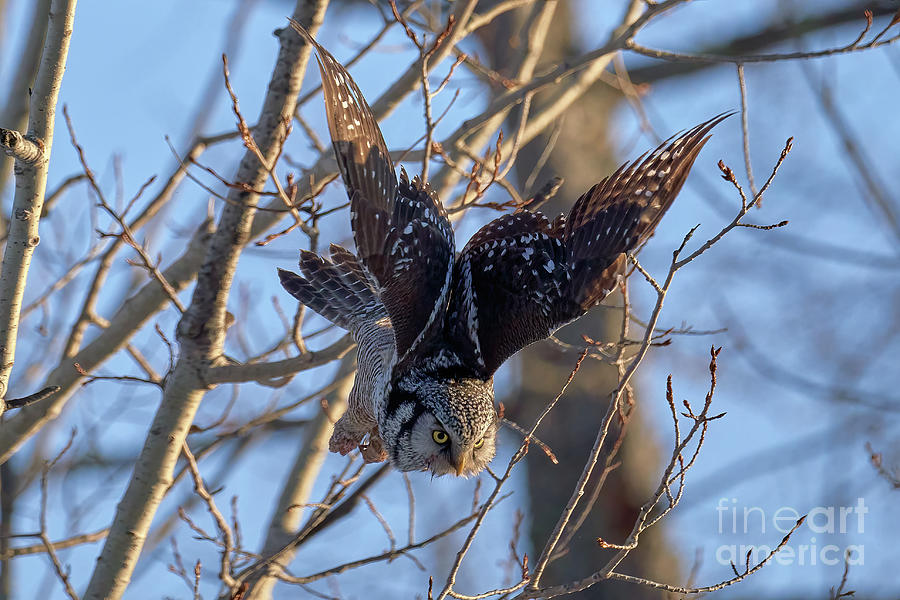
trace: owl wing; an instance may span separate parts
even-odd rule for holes
[[[378,125],[363,95],[345,68],[297,23],[292,20],[292,26],[315,48],[321,75],[328,124],[337,160],[351,203],[351,224],[359,258],[377,282],[380,296],[394,329],[398,357],[402,358],[416,350],[440,326],[446,306],[455,251],[453,233],[445,210],[434,192],[415,177],[411,183],[403,172],[398,183],[389,153]]]
[[[729,115],[720,115],[665,143],[633,162],[625,164],[578,199],[567,218],[559,217],[552,223],[541,214],[521,211],[495,219],[477,232],[455,260],[451,297],[445,327],[449,345],[464,363],[485,378],[490,376],[507,358],[525,346],[548,337],[556,329],[585,313],[613,290],[624,269],[626,253],[646,241],[679,192],[711,129]]]

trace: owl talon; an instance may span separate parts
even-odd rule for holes
[[[358,447],[358,442],[347,439],[338,439],[337,441],[333,435],[329,443],[329,451],[331,452],[338,453],[343,456],[348,454]]]
[[[355,450],[359,449],[361,455],[366,463],[384,462],[387,458],[387,453],[384,448],[383,443],[377,432],[377,428],[373,431],[355,432],[342,426],[342,422],[339,420],[329,441],[329,450],[344,456]]]
[[[329,451],[345,455],[355,450],[364,442],[371,429],[378,427],[368,419],[360,419],[358,412],[354,412],[353,407],[354,402],[353,393],[351,393],[351,408],[343,414],[335,424],[333,432],[329,441]],[[378,434],[370,434],[375,438]]]
[[[371,435],[367,443],[358,445],[365,463],[377,463],[384,462],[388,456],[383,446],[383,443],[381,439],[375,435]]]
[[[338,453],[344,456],[348,454],[357,448],[362,440],[363,434],[355,435],[349,432],[340,430],[336,428],[329,441],[329,451]]]

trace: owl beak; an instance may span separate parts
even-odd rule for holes
[[[456,458],[455,467],[457,476],[462,476],[467,466],[467,461],[465,452]]]

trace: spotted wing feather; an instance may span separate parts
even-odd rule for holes
[[[370,108],[358,87],[344,67],[308,35],[298,23],[292,22],[293,27],[315,48],[322,80],[328,123],[337,160],[351,203],[351,222],[358,255],[377,282],[381,299],[392,322],[399,358],[412,353],[440,326],[446,306],[455,249],[452,229],[445,210],[432,190],[416,178],[411,183],[404,173],[398,183],[385,141]]]
[[[541,214],[522,211],[496,219],[477,232],[460,254],[455,264],[450,306],[445,326],[449,343],[460,358],[483,377],[489,377],[511,355],[529,344],[545,338],[558,328],[585,313],[613,290],[624,269],[625,253],[638,247],[648,238],[680,190],[711,128],[728,115],[720,115],[659,146],[655,151],[619,168],[615,173],[594,186],[576,202],[570,214],[551,223]]]
[[[485,378],[490,376],[506,358],[525,346],[549,335],[556,327],[565,314],[573,312],[577,307],[567,305],[566,291],[572,275],[567,265],[568,253],[563,240],[552,235],[551,224],[542,214],[523,211],[495,219],[476,233],[460,254],[455,265],[450,307],[444,329],[451,347],[466,365]]]

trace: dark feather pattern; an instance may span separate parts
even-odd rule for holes
[[[299,264],[303,276],[281,269],[277,270],[283,287],[300,302],[337,325],[355,334],[366,323],[379,320],[387,315],[372,281],[353,254],[339,246],[331,244],[331,261],[308,251],[302,251]]]
[[[292,26],[314,48],[320,71],[328,125],[335,151],[336,159],[349,195],[358,191],[361,197],[378,209],[387,210],[395,195],[397,181],[386,144],[369,106],[353,79],[340,63],[311,37],[297,22],[291,21]]]
[[[430,186],[401,172],[399,180],[371,109],[347,71],[296,22],[291,23],[315,50],[322,78],[327,117],[336,157],[350,200],[356,255],[334,245],[329,259],[301,251],[300,275],[279,271],[283,286],[303,303],[355,334],[358,344],[358,367],[347,410],[335,425],[329,448],[344,455],[360,446],[365,461],[390,460],[399,471],[429,470],[434,474],[472,475],[482,471],[494,456],[497,422],[493,392],[493,373],[511,355],[586,312],[612,290],[624,272],[626,252],[637,250],[649,237],[680,190],[708,134],[724,115],[703,123],[619,169],[580,197],[568,215],[551,220],[526,208],[496,219],[477,232],[457,257],[448,216]],[[442,443],[433,435],[440,430],[448,437]],[[538,196],[530,207],[541,204]]]
[[[338,164],[351,201],[351,222],[359,258],[377,282],[381,298],[393,325],[398,358],[410,355],[441,325],[446,306],[455,249],[452,229],[446,212],[430,188],[415,177],[411,183],[403,172],[398,183],[387,148],[371,110],[359,89],[345,69],[301,27],[292,22],[294,27],[316,50],[323,86],[328,122]]]
[[[568,217],[549,222],[542,214],[522,211],[493,220],[476,233],[456,260],[451,298],[445,326],[446,339],[457,356],[482,378],[489,378],[507,358],[525,346],[548,337],[556,329],[585,313],[613,290],[625,264],[624,253],[637,248],[650,237],[661,218],[679,192],[699,152],[707,140],[709,130],[729,115],[719,115],[634,161],[625,164],[578,199]]]
[[[551,225],[543,214],[523,211],[495,219],[476,233],[460,254],[455,265],[450,307],[445,325],[447,337],[459,357],[484,377],[489,377],[506,358],[524,346],[547,336],[559,318],[558,314],[572,312],[572,307],[561,307],[571,275],[567,265],[567,251],[562,240],[551,235]],[[540,337],[532,339],[537,332],[544,332]]]

